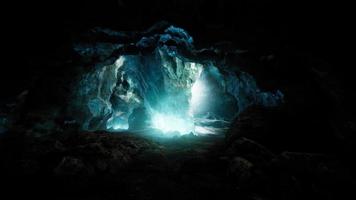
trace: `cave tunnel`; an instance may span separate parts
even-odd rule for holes
[[[112,58],[109,65],[99,63],[87,72],[81,75],[73,92],[72,109],[78,111],[74,117],[81,123],[84,130],[106,130],[114,132],[125,131],[138,131],[149,132],[163,136],[177,136],[189,134],[197,135],[212,134],[221,134],[229,128],[229,124],[242,111],[251,105],[278,106],[283,100],[283,95],[279,90],[270,92],[261,91],[258,87],[254,78],[236,66],[227,66],[222,60],[199,57],[199,52],[205,51],[194,49],[193,39],[185,30],[174,26],[169,26],[165,29],[151,33],[143,33],[134,44],[138,52],[128,54],[124,51]],[[85,44],[77,44],[76,51],[83,56],[87,56],[89,49]],[[96,48],[104,52],[112,49],[107,50],[105,44],[97,44]],[[126,45],[119,43],[110,48],[122,49]]]
[[[151,0],[147,1],[131,0],[77,1],[11,1],[1,5],[13,4],[10,14],[3,12],[2,32],[4,36],[0,78],[0,178],[3,184],[0,188],[1,197],[40,199],[112,200],[117,199],[170,199],[174,200],[199,199],[293,200],[298,199],[355,199],[355,166],[353,159],[356,151],[355,82],[352,62],[347,61],[349,51],[343,45],[350,46],[349,29],[353,18],[344,3],[326,2],[293,2],[210,0]]]

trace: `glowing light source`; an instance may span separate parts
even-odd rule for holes
[[[192,119],[186,119],[173,115],[169,115],[158,113],[154,114],[154,115],[152,119],[152,124],[153,128],[161,130],[164,133],[173,133],[178,132],[180,136],[181,135],[190,134],[188,133],[194,132],[194,120]]]
[[[198,78],[197,79],[190,89],[191,91],[191,98],[189,102],[189,112],[187,115],[183,116],[172,114],[163,114],[158,112],[154,112],[151,119],[152,121],[151,123],[153,128],[158,129],[166,134],[173,135],[183,135],[192,133],[196,134],[196,129],[194,117],[194,112],[202,106],[206,96],[206,91],[207,89],[203,81]],[[197,76],[200,77],[200,71]],[[180,110],[175,110],[178,111]]]
[[[204,101],[204,99],[206,95],[206,86],[205,86],[203,81],[199,79],[192,85],[191,92],[190,106],[189,113],[193,116],[195,111],[197,111],[202,105]]]
[[[121,115],[124,113],[120,112],[116,112],[110,119],[108,119],[106,126],[107,129],[120,130],[127,130],[129,128],[127,119],[126,119]]]
[[[114,125],[111,127],[115,130],[127,130],[129,128],[128,125],[129,124],[119,123]]]
[[[202,81],[198,80],[193,84],[191,91],[192,92],[192,96],[191,103],[194,105],[200,102],[202,99],[204,95],[203,93],[204,91],[204,86]]]

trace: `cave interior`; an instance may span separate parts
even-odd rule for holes
[[[346,53],[342,44],[349,44],[347,29],[350,25],[347,8],[331,3],[273,2],[214,0],[147,0],[107,0],[66,2],[62,1],[10,3],[6,5],[17,17],[5,15],[3,25],[5,57],[2,61],[0,80],[0,178],[4,184],[0,188],[0,196],[18,198],[24,196],[39,199],[134,199],[224,199],[231,198],[253,200],[282,199],[353,199],[356,167],[352,160],[355,154],[356,116],[354,80],[351,64],[346,61]]]

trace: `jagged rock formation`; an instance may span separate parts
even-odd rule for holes
[[[207,54],[208,49],[204,50],[195,50],[193,43],[193,39],[185,30],[163,23],[158,23],[147,31],[142,33],[126,33],[97,28],[90,33],[114,41],[102,43],[79,43],[74,46],[74,50],[85,60],[92,61],[97,57],[100,61],[92,63],[89,70],[79,76],[78,81],[72,90],[71,108],[74,116],[85,130],[128,129],[134,129],[135,120],[132,116],[136,116],[142,121],[147,121],[146,129],[155,125],[152,120],[168,115],[171,120],[174,118],[185,119],[176,121],[187,127],[178,129],[185,134],[196,131],[194,127],[199,119],[214,119],[230,121],[246,108],[251,105],[275,106],[283,101],[283,95],[280,91],[272,92],[264,92],[259,89],[253,77],[247,73],[242,71],[236,66],[228,66],[221,60]],[[193,86],[199,82],[204,82],[205,86]],[[204,90],[192,91],[198,87],[205,87]],[[147,116],[146,120],[138,115],[141,115]],[[197,98],[204,98],[197,102]],[[135,114],[134,111],[141,111]]]

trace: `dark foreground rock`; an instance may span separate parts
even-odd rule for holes
[[[207,138],[190,136],[166,140],[156,140],[132,133],[80,132],[67,133],[63,132],[48,136],[32,137],[16,133],[1,138],[1,173],[2,181],[7,184],[2,188],[5,193],[15,198],[24,195],[38,199],[193,199],[226,199],[230,198],[249,199],[343,199],[352,194],[351,188],[355,184],[352,177],[352,170],[337,157],[329,154],[297,152],[276,152],[253,140],[243,137],[237,137],[228,139],[213,137]]]
[[[88,71],[95,63],[112,64],[120,54],[134,54],[151,52],[153,39],[147,38],[136,43],[138,39],[166,29],[170,24],[160,23],[146,32],[126,34],[99,28],[92,29],[73,49],[71,44],[67,50],[59,51],[60,55],[70,54],[71,59],[47,60],[41,69],[46,76],[41,77],[32,84],[26,85],[26,90],[14,102],[0,109],[0,179],[3,185],[0,189],[0,197],[7,196],[13,199],[24,196],[35,199],[178,199],[282,199],[354,199],[355,175],[353,162],[355,145],[354,103],[353,98],[348,98],[353,92],[352,88],[343,89],[333,71],[329,71],[325,65],[316,63],[309,56],[283,48],[267,51],[255,47],[239,50],[227,43],[220,43],[208,49],[206,43],[202,46],[203,50],[191,51],[198,60],[213,59],[229,66],[237,66],[254,76],[263,90],[281,89],[285,96],[284,104],[277,108],[265,108],[253,106],[242,112],[232,125],[225,139],[218,137],[201,138],[190,136],[168,140],[156,140],[152,137],[125,133],[87,132],[78,131],[79,126],[75,120],[63,114],[68,108],[73,77]],[[38,63],[27,65],[29,69],[36,69]],[[245,37],[235,37],[240,41],[246,41]],[[173,45],[172,41],[167,41],[167,45]],[[182,55],[188,53],[183,49]],[[208,35],[204,31],[201,36]],[[213,38],[220,39],[213,34]]]
[[[30,164],[37,165],[37,170],[32,173],[41,173],[45,172],[49,175],[56,175],[60,176],[67,175],[73,175],[94,176],[102,172],[106,172],[110,174],[114,174],[119,170],[125,168],[137,157],[147,151],[160,149],[154,143],[125,133],[113,134],[102,132],[83,132],[79,133],[69,133],[71,134],[59,133],[48,136],[35,137],[29,136],[13,136],[5,137],[2,148],[16,152],[21,150],[21,154],[11,158],[11,161],[17,161],[21,163],[18,167],[24,169],[28,169]],[[18,150],[15,147],[21,143]],[[15,135],[20,133],[12,133]],[[7,164],[14,164],[12,163],[4,163]],[[18,171],[13,172],[18,174]]]

